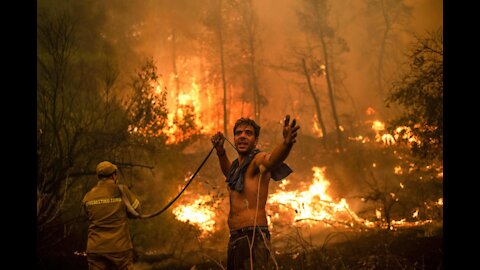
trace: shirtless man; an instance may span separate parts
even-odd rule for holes
[[[293,171],[283,162],[287,157],[293,145],[296,141],[297,132],[300,127],[296,125],[295,118],[290,122],[290,115],[285,116],[283,131],[283,142],[276,146],[271,153],[262,152],[256,148],[261,129],[253,120],[246,118],[238,119],[234,127],[234,141],[238,154],[238,158],[232,162],[228,159],[223,145],[226,137],[219,131],[210,140],[215,147],[221,169],[223,173],[227,178],[230,202],[230,210],[228,218],[228,224],[230,232],[227,255],[227,270],[248,269],[268,269],[270,256],[272,259],[274,254],[270,254],[270,237],[265,208],[268,195],[269,179],[280,180],[289,175]]]

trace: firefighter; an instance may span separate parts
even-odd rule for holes
[[[114,164],[108,161],[102,161],[96,167],[96,173],[99,181],[84,197],[82,203],[89,220],[88,234],[86,251],[89,270],[104,270],[109,269],[128,270],[133,269],[133,246],[128,225],[128,218],[135,218],[129,214],[122,199],[121,193],[117,184],[117,177],[118,167]],[[123,186],[124,191],[133,208],[137,211],[140,211],[140,203],[136,195],[127,187]]]

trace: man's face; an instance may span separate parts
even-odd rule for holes
[[[256,146],[257,140],[255,136],[255,132],[253,127],[249,125],[241,125],[239,126],[238,126],[234,133],[234,137],[235,145],[237,148],[238,153],[241,155],[249,154],[252,150],[254,150]]]

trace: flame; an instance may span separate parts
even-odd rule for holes
[[[374,115],[376,113],[375,109],[371,108],[373,107],[368,107],[366,111],[366,115]]]
[[[414,218],[418,218],[419,216],[419,209],[417,209],[413,212],[412,217]]]
[[[386,145],[391,145],[395,144],[395,140],[393,136],[392,135],[387,133],[388,134],[383,134],[381,137],[381,141]]]
[[[416,143],[417,144],[421,144],[420,138],[416,137],[410,127],[404,126],[399,126],[394,130],[393,134],[385,133],[380,133],[385,130],[385,123],[378,120],[374,120],[371,127],[375,132],[375,142],[382,142],[383,144],[388,146],[393,145],[400,139],[404,139],[410,144]],[[361,141],[362,136],[359,136],[355,138],[350,138],[351,140],[356,141]],[[419,129],[419,123],[414,127]],[[374,113],[367,111],[367,115]]]
[[[222,130],[224,125],[223,110],[223,95],[218,95],[218,89],[214,82],[205,81],[206,75],[201,62],[206,60],[197,57],[192,57],[179,62],[178,74],[171,73],[164,78],[160,77],[155,85],[151,85],[153,94],[159,96],[164,94],[163,88],[166,92],[166,107],[167,111],[166,125],[158,135],[151,131],[151,125],[140,127],[130,126],[128,131],[137,135],[145,137],[154,137],[165,136],[167,139],[166,144],[173,144],[179,143],[191,137],[194,133],[211,134],[218,130]],[[238,98],[237,94],[242,92],[242,89],[236,89],[231,84],[227,90],[227,106],[229,109],[229,115],[234,115],[253,118],[254,107],[252,103]],[[195,126],[189,131],[182,130],[182,123],[190,123],[193,122]],[[237,118],[231,118],[227,120],[227,126],[233,126]]]
[[[394,136],[397,141],[400,138],[405,139],[410,143],[415,143],[420,144],[421,142],[418,137],[416,137],[410,127],[404,126],[400,126],[395,129]]]
[[[313,124],[312,131],[317,137],[322,138],[324,135],[321,128],[319,127],[318,123],[318,119],[316,114],[315,113],[313,120],[312,118]]]
[[[267,203],[267,222],[271,229],[278,224],[290,224],[294,226],[306,224],[311,227],[320,226],[335,227],[339,225],[348,228],[374,228],[379,227],[386,228],[387,225],[382,217],[382,209],[374,209],[376,221],[371,221],[361,218],[351,209],[345,198],[335,200],[327,193],[330,183],[325,177],[325,167],[314,166],[313,171],[313,178],[310,184],[303,182],[303,186],[290,191],[292,183],[287,179],[282,180],[277,191],[269,195],[269,203]],[[191,224],[200,230],[200,237],[204,238],[218,230],[217,222],[225,222],[222,215],[218,215],[220,202],[209,195],[199,195],[195,197],[186,197],[180,206],[176,207],[172,212],[177,220]],[[391,219],[390,229],[394,230],[401,227],[412,227],[432,223],[430,219],[424,220],[407,221],[405,217],[398,220]],[[431,202],[437,207],[443,207],[443,198],[439,198],[436,202]],[[411,217],[417,219],[419,218],[419,209],[415,208]],[[398,201],[396,193],[389,193],[391,198]],[[405,187],[400,183],[401,188]]]
[[[299,222],[306,223],[311,226],[318,226],[320,221],[327,226],[341,225],[351,228],[355,227],[368,228],[381,227],[385,228],[387,224],[382,219],[382,209],[375,209],[376,221],[370,221],[360,217],[351,209],[345,198],[337,200],[333,200],[327,192],[330,183],[325,177],[325,167],[313,167],[314,175],[313,182],[302,190],[285,191],[286,187],[290,182],[284,179],[280,185],[282,190],[276,192],[270,195],[269,201],[272,214],[270,215],[269,224],[272,228],[274,222],[278,222],[283,223],[288,222],[293,225]],[[394,230],[401,227],[412,227],[427,224],[433,221],[429,219],[425,220],[407,221],[405,217],[398,220],[391,220],[389,229]],[[439,207],[443,207],[443,197],[433,204]],[[420,210],[414,209],[413,218],[419,218],[418,214]],[[397,201],[399,200],[395,193],[389,193],[390,197]],[[293,216],[287,214],[294,212]],[[403,189],[403,183],[399,184]]]
[[[183,72],[179,74],[172,73],[166,76],[168,79],[164,80],[160,77],[158,81],[152,87],[152,94],[159,96],[163,94],[163,89],[167,90],[166,101],[166,107],[167,111],[166,126],[161,130],[160,134],[153,134],[150,129],[150,126],[140,127],[129,127],[129,131],[138,135],[145,137],[156,137],[162,135],[167,138],[166,144],[173,144],[181,142],[192,136],[194,131],[205,134],[210,134],[222,127],[223,123],[219,117],[222,113],[220,98],[215,93],[214,88],[209,82],[199,83],[197,78],[202,78],[201,59],[197,57],[193,57],[181,63]],[[181,124],[193,122],[196,127],[191,127],[191,131],[182,129]],[[242,105],[236,104],[237,108]],[[231,108],[231,113],[235,110]]]
[[[394,168],[394,174],[400,175],[404,173],[403,172],[401,166],[397,166],[395,167]]]
[[[372,125],[372,129],[378,132],[384,130],[385,128],[385,124],[383,122],[376,120],[378,121],[374,121]]]
[[[172,212],[178,220],[183,222],[190,223],[196,227],[201,231],[200,237],[205,237],[211,233],[215,231],[215,225],[216,209],[215,205],[211,205],[212,199],[209,195],[204,195],[196,199],[192,202],[187,202],[180,205],[172,210]]]
[[[435,204],[441,206],[443,206],[443,198],[439,198]]]
[[[349,140],[353,141],[357,141],[362,143],[366,143],[370,141],[368,137],[364,137],[361,135],[354,137],[348,137]]]
[[[175,97],[172,90],[170,97],[167,101],[169,111],[168,118],[168,127],[164,131],[168,136],[167,144],[172,144],[180,142],[190,137],[193,133],[182,134],[182,130],[178,125],[184,121],[188,116],[190,114],[193,118],[193,123],[200,133],[212,133],[215,128],[214,121],[211,121],[212,115],[208,114],[209,110],[204,110],[204,107],[207,108],[214,105],[210,104],[211,100],[209,97],[211,92],[207,83],[204,90],[197,82],[197,75],[194,71],[191,76],[184,79],[190,81],[187,87],[183,87]],[[173,87],[176,76],[172,74],[170,82],[172,89],[175,89]],[[208,93],[205,99],[201,97],[200,92]]]
[[[343,198],[338,201],[334,201],[326,192],[331,183],[324,178],[325,168],[313,167],[314,177],[312,184],[308,186],[306,190],[282,191],[271,194],[269,199],[271,208],[278,206],[278,211],[289,211],[294,210],[295,214],[293,218],[290,222],[293,224],[300,221],[313,225],[318,221],[322,221],[328,225],[339,223],[348,226],[353,226],[354,223],[363,222],[354,212],[350,210],[348,203]],[[286,215],[276,213],[273,215],[273,221],[277,220]]]

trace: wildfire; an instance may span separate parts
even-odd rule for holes
[[[280,182],[278,191],[269,195],[269,202],[267,205],[269,227],[273,228],[273,224],[290,224],[295,226],[298,224],[308,224],[310,227],[323,225],[336,227],[341,226],[345,228],[370,228],[381,227],[385,228],[386,224],[382,218],[382,209],[375,209],[376,221],[370,221],[360,217],[351,209],[345,198],[335,200],[327,193],[330,183],[325,177],[325,167],[320,168],[316,166],[312,168],[313,172],[313,179],[310,184],[306,184],[301,188],[297,188],[289,191],[287,188],[293,184],[287,179]],[[221,220],[225,216],[218,216],[220,202],[213,199],[211,195],[200,195],[194,199],[184,199],[183,203],[172,211],[177,220],[191,224],[201,231],[200,237],[206,237],[217,230],[216,226],[217,222],[226,222]],[[432,220],[424,220],[408,221],[404,218],[399,220],[391,220],[390,229],[394,230],[395,228],[417,226],[427,224],[432,222]],[[439,198],[434,204],[438,207],[443,207],[443,198]],[[414,219],[419,219],[419,209],[414,209],[412,215]],[[399,200],[394,193],[389,193],[392,199]],[[399,184],[403,189],[403,183]]]
[[[197,82],[197,75],[193,74],[189,79],[188,87],[183,87],[175,97],[172,90],[171,95],[167,101],[169,109],[168,118],[168,126],[164,131],[168,136],[167,144],[171,144],[180,142],[191,136],[193,134],[182,134],[182,130],[178,125],[191,117],[191,120],[200,133],[211,133],[215,128],[213,119],[213,115],[207,113],[210,111],[203,108],[212,106],[210,96],[211,89],[208,89],[208,84],[205,89],[201,89],[201,86]],[[206,97],[202,98],[200,92],[208,93]],[[173,90],[173,80],[173,78],[170,83]]]
[[[318,119],[316,114],[315,113],[313,120],[313,124],[312,131],[316,136],[320,138],[324,137],[324,135],[321,128],[319,127],[318,123]]]
[[[385,133],[385,123],[378,120],[373,120],[371,128],[375,133],[375,142],[382,142],[383,144],[388,146],[396,144],[397,141],[401,139],[406,140],[410,144],[416,143],[417,144],[421,144],[420,138],[416,137],[410,127],[404,126],[400,126],[395,129],[392,134],[388,133]],[[363,143],[365,142],[362,136],[348,138],[353,141],[359,141]],[[373,109],[370,107],[367,111],[367,115],[373,115],[374,113]],[[420,127],[416,124],[416,128]]]
[[[439,198],[437,202],[436,201],[436,205],[443,206],[443,198]]]
[[[211,133],[223,124],[218,120],[219,110],[210,108],[217,108],[219,103],[216,96],[212,85],[207,82],[200,84],[197,79],[202,78],[201,69],[201,60],[197,58],[192,58],[183,63],[184,72],[181,74],[171,74],[166,81],[161,78],[151,86],[152,92],[151,94],[159,97],[163,94],[163,89],[167,90],[166,99],[166,105],[167,113],[165,121],[166,125],[159,133],[151,132],[152,123],[147,123],[146,126],[139,127],[135,126],[129,127],[129,131],[138,135],[146,137],[154,137],[162,135],[167,137],[166,144],[172,144],[180,142],[192,136],[192,132]],[[187,128],[192,128],[190,132]]]
[[[404,126],[400,126],[395,129],[394,135],[395,139],[396,139],[400,138],[405,139],[410,143],[414,143],[420,144],[421,142],[418,137],[416,137],[410,127]]]
[[[382,209],[374,209],[376,220],[372,221],[361,218],[351,209],[345,198],[334,199],[327,193],[330,183],[325,177],[325,168],[313,167],[313,177],[311,181],[303,182],[303,186],[296,183],[294,187],[292,182],[286,179],[279,183],[277,191],[269,195],[269,202],[267,203],[268,223],[273,229],[273,224],[307,224],[311,226],[335,226],[340,225],[347,228],[366,228],[385,227]],[[169,113],[169,128],[170,144],[182,140],[177,134],[179,129],[175,124],[175,117],[184,117],[184,108],[189,106],[194,109],[195,121],[196,125],[202,126],[201,133],[210,132],[215,128],[214,123],[219,123],[218,115],[219,99],[207,89],[201,90],[193,75],[189,92],[183,89],[181,94],[177,94],[177,105],[176,114]],[[173,213],[178,221],[190,223],[201,231],[202,238],[216,231],[216,223],[227,222],[221,219],[227,217],[216,214],[220,211],[218,203],[209,195],[201,195],[193,199],[189,198],[184,200],[183,204],[174,209]],[[378,120],[373,120],[371,127],[375,134],[375,142],[388,146],[394,145],[398,139],[406,139],[411,143],[419,141],[408,127],[399,127],[393,131],[393,134],[385,133],[385,124]],[[431,220],[418,220],[410,222],[404,218],[397,220],[390,220],[390,229],[401,227],[415,226],[432,222]],[[244,109],[252,104],[246,103],[237,104],[231,95],[234,89],[230,89],[229,107],[243,115]],[[403,168],[399,165],[393,168],[394,174],[399,175],[410,173],[415,164],[411,163],[409,168]],[[355,137],[349,137],[350,140],[364,143],[371,142],[370,138],[359,135]],[[312,131],[318,136],[323,136],[314,118]],[[419,219],[420,209],[414,209],[410,218]],[[202,116],[201,112],[200,108],[215,108],[208,112]],[[438,207],[443,207],[443,197],[434,204]],[[389,193],[390,197],[395,201],[400,200],[395,193]],[[371,116],[376,113],[373,108],[369,108],[366,113]],[[377,163],[372,163],[373,168],[377,167]],[[401,190],[405,184],[399,183]],[[443,176],[440,169],[439,178]],[[207,94],[199,95],[200,91]]]
[[[172,212],[179,221],[190,223],[200,229],[201,233],[200,237],[204,237],[215,231],[215,225],[216,209],[215,205],[211,205],[211,196],[205,195],[200,197],[192,202],[188,202],[178,206],[179,207],[174,208]]]
[[[368,107],[366,111],[366,115],[372,115],[376,114],[375,108],[374,110],[372,107]]]
[[[312,184],[308,186],[306,190],[280,191],[270,195],[270,205],[274,208],[278,204],[278,212],[295,210],[295,214],[291,222],[294,224],[301,221],[312,225],[317,223],[317,221],[322,221],[328,225],[341,224],[352,227],[357,223],[363,223],[363,220],[357,216],[354,212],[350,210],[348,203],[343,198],[336,202],[327,194],[327,190],[330,184],[324,177],[325,168],[313,167],[314,177]],[[273,214],[273,220],[278,219],[286,215]]]
[[[378,132],[381,131],[385,130],[385,124],[383,122],[379,121],[374,121],[372,125],[372,129]]]

